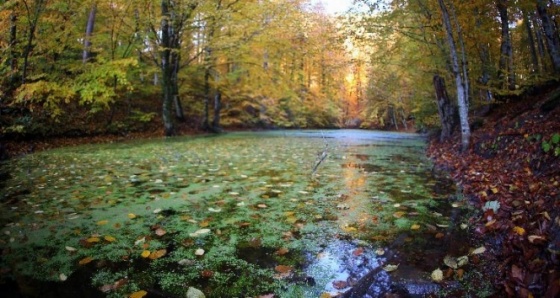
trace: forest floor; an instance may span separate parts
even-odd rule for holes
[[[461,188],[465,199],[469,201],[478,212],[470,218],[473,238],[483,243],[490,253],[485,255],[483,272],[488,275],[500,295],[523,297],[559,297],[560,293],[560,105],[560,88],[550,88],[544,91],[494,106],[485,117],[474,120],[478,127],[473,130],[470,149],[460,153],[460,137],[457,132],[453,138],[445,142],[431,141],[427,152],[438,168],[448,171]]]
[[[447,171],[461,188],[464,198],[477,210],[470,219],[472,238],[477,242],[482,242],[489,252],[481,256],[478,262],[498,292],[520,297],[559,297],[560,291],[560,88],[551,87],[544,91],[492,106],[489,113],[472,121],[473,130],[470,149],[460,152],[460,137],[458,132],[449,140],[442,142],[435,140],[430,141],[427,154],[435,163],[437,168]],[[107,135],[77,138],[57,138],[41,140],[12,141],[4,144],[9,155],[13,157],[27,153],[65,146],[71,146],[87,143],[106,143],[123,141],[127,139],[164,137],[160,130],[152,129],[145,132],[129,134],[125,136]],[[180,134],[198,133],[182,128]]]

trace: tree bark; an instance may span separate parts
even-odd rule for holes
[[[222,93],[218,90],[217,90],[215,95],[214,96],[214,112],[212,124],[212,131],[217,133],[222,131],[221,130],[220,123],[220,119],[221,107],[222,107],[221,103],[221,99]]]
[[[533,73],[538,73],[540,69],[539,64],[537,52],[535,45],[535,40],[533,35],[533,31],[531,21],[526,10],[523,10],[522,13],[523,17],[523,21],[525,25],[530,51],[531,52],[532,70]]]
[[[89,15],[86,27],[86,30],[84,42],[84,48],[82,57],[82,61],[84,64],[89,60],[91,53],[91,51],[90,53],[92,43],[91,42],[91,38],[94,28],[95,20],[96,16],[97,4],[94,2],[92,5]]]
[[[452,104],[450,100],[447,92],[445,83],[444,78],[436,74],[433,78],[433,82],[436,95],[436,100],[442,128],[440,136],[440,143],[450,138],[456,125],[456,121],[455,114],[456,116],[455,108]]]
[[[172,115],[172,105],[174,98],[172,78],[173,74],[173,67],[171,59],[172,44],[171,35],[174,29],[170,21],[171,14],[170,13],[170,0],[161,0],[161,7],[162,16],[161,27],[161,64],[162,76],[161,80],[163,97],[162,114],[162,118],[164,126],[164,132],[166,136],[171,136],[175,134],[175,127]]]
[[[548,48],[548,52],[551,59],[553,68],[555,73],[560,72],[560,40],[558,36],[558,33],[555,28],[554,23],[552,19],[549,15],[547,9],[547,4],[545,0],[537,0],[537,11],[540,18],[541,18],[543,30],[544,31]]]
[[[499,13],[501,25],[501,45],[500,50],[499,69],[499,73],[498,77],[507,89],[511,90],[515,90],[515,79],[513,69],[513,55],[511,39],[509,28],[508,6],[507,1],[509,0],[499,0],[497,3],[497,8]]]
[[[28,29],[27,34],[27,41],[23,53],[22,78],[22,84],[26,83],[29,56],[33,48],[34,37],[40,14],[44,11],[45,0],[39,0],[34,3],[34,7],[29,7],[28,1],[24,0],[23,3],[25,7],[27,14]]]
[[[461,130],[461,146],[463,151],[468,149],[470,141],[470,129],[468,121],[468,105],[465,97],[464,86],[464,81],[460,72],[457,52],[448,10],[443,0],[438,0],[442,15],[443,22],[447,37],[451,62],[457,90],[457,98],[459,110],[459,115]]]

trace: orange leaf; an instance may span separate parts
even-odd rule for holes
[[[524,235],[525,233],[525,229],[521,227],[517,226],[516,225],[513,229],[513,231],[519,235]]]
[[[149,256],[149,258],[153,260],[153,259],[157,259],[162,257],[166,255],[167,252],[166,249],[163,249],[152,252]]]
[[[92,257],[86,257],[84,258],[79,261],[79,265],[84,265],[89,263],[94,260],[93,259]]]
[[[275,252],[275,254],[280,255],[284,255],[288,253],[290,251],[286,248],[283,247],[281,248]]]
[[[293,268],[289,266],[283,265],[279,265],[275,267],[275,270],[280,273],[286,273],[290,272]]]
[[[396,212],[392,215],[396,218],[401,218],[407,213],[402,211],[398,211]]]
[[[354,255],[352,256],[359,256],[363,254],[364,250],[364,249],[360,247],[360,248],[355,249],[352,254]]]

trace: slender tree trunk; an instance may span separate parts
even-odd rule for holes
[[[458,21],[456,16],[455,9],[452,3],[451,4],[452,12],[452,16],[454,20],[458,35],[457,35],[459,43],[461,50],[461,65],[463,78],[465,98],[466,102],[469,103],[470,93],[470,84],[468,66],[468,62],[467,55],[462,32],[462,29]]]
[[[86,30],[84,42],[84,48],[82,58],[82,62],[85,64],[88,60],[90,58],[91,52],[90,53],[91,47],[91,38],[94,28],[97,7],[97,3],[93,2],[89,15],[86,27]]]
[[[180,121],[184,121],[186,120],[181,102],[179,95],[178,76],[180,60],[180,54],[175,51],[171,54],[173,65],[172,83],[173,87],[173,98],[175,109],[175,114],[176,118]],[[175,48],[179,48],[179,44],[175,44]]]
[[[544,31],[548,48],[548,52],[551,59],[553,68],[556,73],[560,72],[560,40],[552,18],[549,15],[547,9],[547,4],[545,0],[537,0],[537,11],[540,18],[542,22],[543,31]]]
[[[505,87],[510,90],[515,89],[515,81],[512,62],[513,60],[513,56],[511,38],[509,30],[508,3],[507,5],[507,0],[498,0],[497,5],[498,10],[500,18],[501,26],[501,43],[499,65],[499,79],[503,82]]]
[[[457,90],[457,98],[459,110],[459,116],[461,128],[461,140],[462,150],[464,151],[468,149],[470,140],[470,129],[468,121],[468,106],[464,90],[464,81],[460,72],[457,52],[448,10],[443,0],[438,0],[442,15],[443,22],[447,36],[448,45],[450,50],[450,57]]]
[[[10,30],[9,49],[10,47],[9,55],[9,59],[8,64],[9,62],[10,69],[12,72],[12,77],[15,72],[17,63],[17,59],[15,47],[17,43],[17,16],[16,14],[13,10],[10,16]]]
[[[526,10],[523,10],[522,13],[523,17],[523,21],[525,25],[530,51],[531,52],[532,70],[533,73],[538,73],[540,68],[538,59],[537,52],[535,45],[535,40],[533,35],[533,31],[530,19]]]
[[[174,29],[170,21],[170,0],[161,0],[161,7],[162,16],[161,27],[161,64],[162,76],[161,80],[163,96],[162,116],[164,127],[164,132],[166,136],[171,136],[175,134],[175,127],[172,115],[172,105],[174,97],[173,78],[173,67],[171,59],[172,44],[171,35]]]
[[[33,48],[34,37],[40,14],[42,13],[44,8],[45,0],[38,0],[35,2],[33,7],[30,7],[28,1],[24,0],[23,3],[27,12],[28,24],[27,41],[23,53],[22,78],[22,85],[26,82],[29,60],[29,56]]]
[[[204,78],[204,111],[202,127],[203,130],[208,130],[210,129],[209,116],[210,94],[210,69],[208,64],[206,67]]]
[[[542,35],[542,31],[539,26],[536,19],[535,14],[531,14],[531,20],[533,24],[533,27],[536,40],[538,53],[540,69],[546,72],[548,69],[547,63],[545,62],[546,58],[546,54],[544,42],[544,39]]]
[[[220,116],[222,104],[221,103],[221,99],[222,93],[218,90],[217,90],[215,95],[214,96],[214,112],[212,124],[212,131],[213,131],[217,133],[221,131],[220,122]]]

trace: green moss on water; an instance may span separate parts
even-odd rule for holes
[[[7,166],[13,177],[0,192],[4,211],[0,216],[2,231],[0,246],[9,252],[0,261],[2,268],[37,279],[57,280],[62,272],[68,276],[80,268],[79,261],[87,256],[94,260],[86,265],[93,270],[92,285],[99,287],[128,276],[128,284],[108,294],[120,296],[145,288],[160,289],[181,297],[189,286],[202,289],[208,297],[257,296],[264,293],[276,293],[290,281],[276,278],[275,266],[282,265],[303,269],[308,253],[316,253],[336,236],[374,241],[377,236],[390,237],[410,228],[413,223],[434,223],[432,212],[442,204],[432,199],[428,163],[422,155],[423,143],[421,139],[390,140],[360,139],[329,139],[329,156],[312,175],[317,156],[324,148],[325,140],[321,138],[304,138],[294,133],[247,134],[243,133],[209,138],[182,138],[58,149],[31,155],[11,161]],[[143,259],[140,254],[145,250],[153,251],[167,250],[167,255],[155,260]],[[395,219],[396,204],[401,204],[417,215]],[[95,236],[101,240],[89,245],[86,240]],[[247,257],[250,253],[262,256],[259,261]],[[281,248],[288,248],[289,254],[275,254]],[[205,250],[204,256],[195,256],[195,249]],[[208,234],[196,235],[200,229],[209,229]],[[212,276],[201,276],[203,270],[212,271]],[[107,236],[114,237],[114,241],[103,240]],[[166,231],[158,236],[158,230]]]

